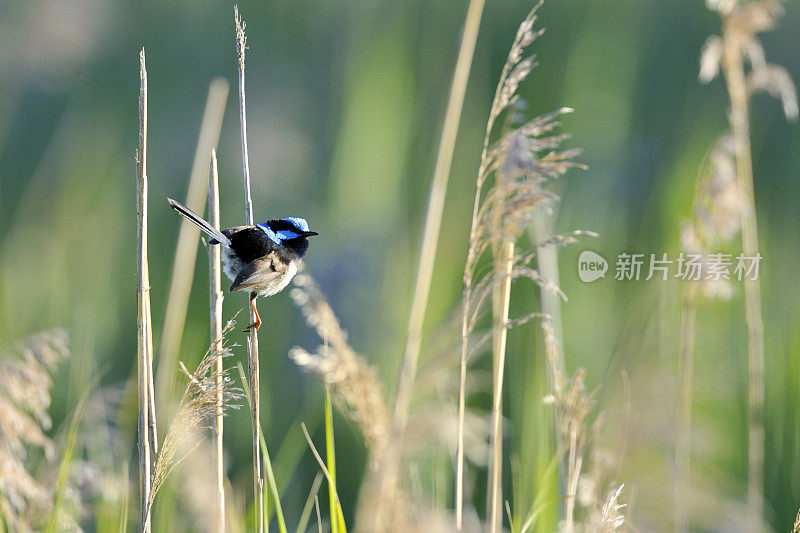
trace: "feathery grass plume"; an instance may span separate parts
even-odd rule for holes
[[[729,116],[738,185],[743,204],[740,215],[741,221],[742,253],[753,258],[759,252],[749,124],[749,99],[755,91],[765,91],[781,99],[786,119],[797,120],[798,112],[796,90],[790,76],[783,67],[768,63],[761,43],[756,34],[772,29],[783,12],[782,2],[777,0],[707,0],[708,9],[718,12],[722,20],[722,35],[708,38],[702,52],[699,77],[702,82],[708,82],[715,78],[722,67],[731,106]],[[764,452],[764,329],[761,308],[761,288],[759,280],[745,277],[744,284],[746,321],[748,330],[748,527],[753,531],[758,529],[763,512]]]
[[[713,252],[719,252],[721,247],[728,246],[738,234],[741,228],[741,215],[746,206],[736,179],[736,166],[733,137],[726,133],[715,141],[702,167],[696,190],[691,219],[682,226],[680,240],[682,251],[689,255],[699,256],[698,271],[698,279],[691,279],[690,290],[696,297],[703,296],[707,298],[729,300],[733,294],[733,286],[730,280],[722,277],[708,275],[720,264],[720,258]]]
[[[296,279],[298,285],[291,294],[317,332],[326,341],[313,354],[299,347],[289,352],[298,365],[319,375],[322,380],[333,380],[331,385],[337,407],[354,421],[362,432],[369,452],[369,468],[362,488],[356,527],[360,531],[410,530],[417,531],[439,531],[452,528],[453,517],[444,515],[412,479],[415,466],[427,458],[440,455],[443,449],[453,456],[458,416],[450,401],[458,386],[458,351],[452,342],[458,337],[456,320],[431,337],[424,347],[419,376],[413,387],[414,410],[410,414],[404,431],[388,437],[390,412],[382,404],[382,388],[375,371],[353,350],[327,302],[307,274],[301,272]],[[468,412],[465,423],[465,453],[471,462],[484,466],[487,454],[488,421],[485,416]],[[470,381],[472,386],[491,382],[487,379]],[[483,346],[492,334],[483,335]],[[448,528],[436,527],[447,522]]]
[[[572,533],[575,528],[575,510],[579,479],[580,479],[590,430],[589,417],[596,404],[596,390],[588,391],[585,385],[585,370],[580,367],[572,377],[566,376],[558,367],[558,349],[552,326],[548,320],[544,320],[541,325],[544,332],[548,364],[553,375],[553,392],[545,397],[545,403],[553,405],[556,411],[561,440],[566,451],[565,459],[566,467],[565,485],[566,495],[563,529],[566,533]]]
[[[66,333],[60,328],[35,334],[26,339],[0,348],[0,515],[10,531],[29,531],[43,525],[39,519],[49,516],[49,511],[53,504],[53,487],[44,480],[33,475],[27,462],[29,450],[38,449],[42,451],[47,462],[52,462],[56,457],[56,446],[45,432],[50,429],[52,423],[48,413],[52,384],[51,373],[61,360],[69,356]]]
[[[256,520],[258,533],[262,533],[265,529],[264,488],[264,474],[262,460],[260,453],[261,426],[260,421],[260,376],[259,365],[258,332],[256,328],[251,328],[247,339],[250,400],[252,439],[254,484],[254,496],[257,512]],[[245,216],[247,225],[253,225],[253,215],[247,134],[246,110],[245,73],[245,53],[247,49],[245,29],[246,25],[239,13],[238,6],[234,4],[234,12],[238,66],[238,81],[240,132],[242,153],[245,205]],[[250,324],[255,323],[257,315],[252,304],[250,311]]]
[[[241,391],[233,386],[233,381],[229,376],[227,370],[218,371],[217,360],[219,356],[226,357],[232,356],[230,345],[225,342],[225,336],[234,326],[231,320],[223,329],[221,342],[215,339],[195,370],[192,374],[181,364],[181,369],[188,378],[187,383],[176,413],[169,427],[155,462],[153,477],[153,483],[148,506],[151,507],[159,490],[169,475],[185,456],[177,456],[179,451],[187,449],[188,444],[194,443],[193,449],[202,437],[200,430],[212,427],[214,419],[221,412],[218,403],[218,392],[221,383],[223,401],[222,412],[228,409],[240,407],[236,402],[244,396]]]
[[[595,530],[604,533],[608,533],[616,531],[623,526],[625,522],[625,518],[620,511],[628,505],[618,503],[618,499],[624,487],[624,483],[615,489],[611,491],[602,508],[599,527]]]
[[[681,305],[681,334],[678,379],[678,421],[675,445],[675,468],[673,498],[674,521],[678,531],[686,530],[688,522],[688,496],[691,455],[691,426],[695,331],[697,308],[702,299],[714,299],[729,300],[733,294],[733,285],[730,279],[719,276],[709,275],[721,267],[720,247],[728,246],[739,233],[741,226],[741,213],[746,207],[737,182],[733,137],[729,134],[725,134],[716,140],[703,164],[697,185],[691,219],[684,224],[681,231],[680,243],[687,271],[692,257],[700,258],[697,267],[697,279],[691,279],[685,289]]]
[[[799,510],[794,523],[792,529],[792,533],[800,533],[800,511]]]
[[[577,505],[581,507],[584,512],[583,527],[576,528],[591,531],[614,531],[624,525],[624,518],[620,511],[628,505],[619,502],[624,484],[619,484],[615,477],[619,467],[619,458],[599,446],[596,441],[602,421],[602,417],[598,417],[592,428],[589,446],[590,450],[587,454],[589,468],[580,476],[576,498]]]
[[[488,484],[488,528],[496,532],[502,525],[502,392],[511,279],[525,276],[545,288],[561,294],[559,290],[527,264],[533,257],[529,250],[519,255],[515,250],[516,240],[533,215],[534,210],[556,196],[542,187],[546,179],[559,177],[570,168],[583,166],[569,160],[579,152],[575,150],[555,151],[568,134],[548,135],[558,126],[557,117],[573,110],[563,108],[536,118],[503,134],[492,144],[497,119],[505,112],[516,107],[518,87],[535,66],[533,57],[523,57],[524,51],[544,30],[533,30],[539,2],[520,26],[501,74],[487,123],[478,174],[467,256],[463,281],[458,439],[456,464],[455,499],[457,529],[462,527],[464,479],[463,426],[466,401],[465,392],[468,346],[475,319],[482,311],[482,305],[487,297],[480,289],[488,289],[492,296],[493,350],[492,450],[490,454]],[[493,269],[480,278],[477,271],[478,263],[488,249],[491,253]]]
[[[382,456],[386,448],[391,417],[377,372],[353,350],[332,309],[310,275],[300,271],[294,279],[295,288],[289,294],[302,311],[309,325],[314,328],[324,342],[313,354],[300,347],[292,348],[289,355],[297,365],[318,375],[330,384],[334,398],[341,410],[357,424],[368,448],[373,466]]]
[[[291,292],[291,296],[302,311],[309,325],[315,328],[323,343],[313,354],[297,346],[290,351],[290,356],[298,366],[315,373],[330,385],[334,401],[342,412],[357,424],[364,438],[369,454],[368,469],[361,490],[356,530],[373,532],[389,530],[393,528],[401,530],[408,524],[410,510],[409,497],[400,481],[398,463],[394,457],[387,459],[388,454],[396,452],[394,444],[389,442],[391,416],[377,372],[353,350],[331,308],[311,277],[306,272],[300,272],[294,279],[295,287]]]

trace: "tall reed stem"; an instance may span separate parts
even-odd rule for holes
[[[733,22],[726,17],[723,21],[723,67],[731,105],[729,120],[733,134],[739,190],[743,204],[741,212],[742,253],[753,258],[759,251],[758,242],[749,125],[748,92],[744,69],[743,47],[736,39],[736,29],[728,26]],[[748,333],[748,531],[759,531],[762,509],[764,450],[764,344],[763,321],[761,311],[760,280],[745,276],[744,283],[746,318]]]
[[[264,478],[259,446],[260,434],[260,397],[258,343],[257,329],[251,328],[247,339],[248,355],[248,365],[251,395],[252,446],[253,450],[254,485],[254,495],[257,512],[257,532],[262,533],[265,529],[264,504]],[[238,69],[239,109],[244,183],[246,225],[253,225],[253,214],[250,181],[249,161],[246,126],[245,71],[245,55],[246,47],[245,24],[239,15],[238,6],[234,7]],[[251,305],[250,314],[251,324],[256,322],[256,312]]]
[[[149,501],[152,483],[152,457],[156,455],[155,406],[154,408],[152,361],[152,326],[151,322],[147,246],[147,188],[146,156],[147,150],[147,78],[144,48],[139,53],[140,67],[139,115],[139,146],[136,154],[137,172],[137,319],[138,355],[137,359],[139,404],[138,439],[140,483],[140,531],[149,533],[151,526],[151,518]]]
[[[462,307],[461,311],[459,377],[457,441],[456,453],[455,498],[456,529],[461,532],[463,524],[464,490],[464,429],[466,405],[466,385],[467,363],[469,348],[469,326],[470,304],[473,292],[473,272],[478,254],[475,245],[478,228],[478,216],[483,188],[489,169],[489,144],[496,120],[502,111],[501,101],[503,88],[512,68],[512,55],[521,51],[521,38],[519,33],[512,47],[512,51],[502,70],[493,100],[485,131],[473,204],[467,259],[463,276]],[[541,1],[529,14],[526,21],[531,19]]]
[[[225,507],[223,441],[224,420],[223,406],[224,402],[222,336],[222,314],[223,294],[221,290],[221,251],[219,246],[209,246],[210,335],[213,349],[218,353],[216,363],[217,411],[214,423],[214,459],[216,474],[218,514],[218,523],[217,530],[222,533],[226,530]],[[209,178],[208,197],[208,221],[216,229],[220,229],[218,174],[216,151],[212,148]]]
[[[162,409],[170,404],[177,375],[177,365],[196,262],[200,232],[194,225],[185,218],[181,218],[180,228],[176,247],[159,347],[159,366],[157,386],[159,400]],[[200,214],[207,199],[209,156],[211,150],[217,146],[229,90],[229,83],[220,77],[210,84],[191,170],[185,205]]]
[[[428,301],[451,165],[470,71],[485,0],[471,0],[468,9],[450,91],[438,150],[425,222],[418,270],[408,328],[408,338],[401,372],[399,380],[394,413],[394,423],[396,431],[401,431],[405,426],[418,363],[425,314]]]
[[[508,329],[506,325],[509,315],[511,279],[515,246],[513,240],[501,239],[495,246],[495,276],[502,281],[494,287],[493,296],[493,395],[490,432],[490,455],[487,485],[487,527],[490,532],[495,533],[502,530],[502,481],[503,459],[502,398],[507,337]]]
[[[565,374],[566,370],[561,305],[561,298],[551,290],[539,289],[542,313],[550,318],[548,322],[552,331],[550,335],[546,335],[546,342],[551,346],[546,346],[546,350],[552,350],[552,360],[553,369],[549,374],[551,389],[556,390],[556,376]],[[542,243],[554,237],[554,231],[558,210],[558,204],[553,204],[551,212],[542,207],[534,213],[532,221],[529,227],[529,232],[535,243]],[[537,249],[537,266],[541,276],[560,288],[560,282],[557,246],[542,246]],[[553,420],[553,433],[556,451],[562,444],[561,434],[557,415]],[[566,473],[561,462],[562,467],[555,473],[561,492],[566,492]]]
[[[555,292],[547,290],[540,290],[540,296],[542,311],[545,315],[549,316],[553,331],[553,335],[556,343],[556,367],[558,371],[565,372],[564,342],[561,314],[561,299]],[[560,286],[560,280],[558,264],[558,247],[554,245],[550,245],[537,248],[537,261],[538,269],[541,275],[556,286]],[[532,222],[530,226],[530,232],[535,243],[543,243],[554,236],[554,222],[557,214],[547,212],[544,208],[534,213]]]

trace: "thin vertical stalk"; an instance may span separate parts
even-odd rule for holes
[[[502,491],[503,450],[502,407],[502,397],[504,378],[505,359],[508,329],[506,325],[508,321],[509,313],[511,278],[515,246],[513,240],[504,237],[495,244],[495,275],[501,282],[496,285],[493,291],[493,348],[492,352],[493,368],[493,394],[490,433],[490,457],[488,465],[487,494],[487,528],[491,533],[495,533],[502,530]]]
[[[578,484],[583,458],[578,449],[580,445],[579,441],[580,437],[578,433],[578,429],[573,427],[570,431],[569,438],[569,444],[567,462],[566,489],[564,521],[564,533],[574,533],[575,529],[575,508]]]
[[[545,290],[540,290],[540,298],[543,313],[549,316],[553,331],[553,335],[556,342],[557,368],[559,372],[565,372],[565,364],[563,334],[561,315],[561,299],[553,291]],[[550,245],[537,248],[537,261],[538,269],[541,275],[556,286],[560,286],[560,280],[558,266],[558,247],[554,245]],[[530,231],[535,243],[543,243],[554,236],[553,223],[557,215],[546,212],[543,208],[535,213],[530,227]]]
[[[336,504],[336,489],[335,487],[336,473],[334,437],[332,422],[332,412],[330,398],[330,385],[326,380],[325,384],[324,407],[325,433],[326,445],[326,462],[333,484],[328,485],[331,533],[338,533],[339,526],[338,511]]]
[[[469,322],[470,306],[473,290],[473,273],[478,254],[475,244],[478,228],[478,216],[484,183],[489,172],[489,144],[496,120],[503,110],[502,97],[502,90],[513,66],[518,63],[513,59],[520,54],[523,47],[522,40],[525,34],[518,32],[507,60],[503,67],[493,100],[485,131],[474,197],[469,240],[469,247],[463,277],[462,306],[461,312],[458,407],[457,442],[456,450],[455,501],[456,527],[459,532],[463,526],[464,488],[464,431],[466,404],[466,385],[467,363],[469,348]],[[531,21],[536,11],[541,4],[541,0],[528,15],[525,22]]]
[[[287,533],[287,529],[280,500],[280,495],[272,466],[270,455],[262,430],[259,432],[260,442],[260,447],[263,458],[263,466],[268,484],[268,488],[273,501],[275,502],[275,511],[279,533]],[[239,375],[242,382],[245,395],[250,403],[251,393],[242,365],[238,364]],[[269,515],[265,512],[264,517]]]
[[[681,343],[679,365],[678,422],[676,440],[675,464],[674,505],[675,532],[687,532],[688,520],[688,502],[689,478],[691,454],[691,428],[693,377],[693,363],[695,336],[696,312],[696,289],[695,285],[690,285],[684,299],[682,311]]]
[[[759,531],[762,509],[764,450],[764,344],[763,321],[761,313],[761,293],[759,280],[745,276],[744,283],[746,318],[748,335],[748,531]],[[758,242],[749,125],[748,92],[743,65],[744,61],[742,45],[735,36],[737,29],[729,27],[731,20],[727,18],[723,20],[723,65],[731,106],[729,118],[733,135],[739,189],[743,204],[741,215],[742,252],[746,256],[755,256],[758,252]]]
[[[138,355],[137,359],[139,404],[138,436],[140,486],[140,532],[150,532],[151,520],[149,501],[152,481],[152,456],[154,452],[151,440],[154,436],[152,431],[155,421],[151,416],[152,394],[152,336],[149,294],[149,282],[147,248],[147,183],[146,164],[147,142],[147,79],[144,48],[139,53],[140,67],[139,115],[139,146],[136,154],[137,172],[137,321]]]
[[[551,335],[546,335],[546,350],[552,350],[553,368],[549,375],[551,389],[556,391],[557,381],[557,376],[563,375],[566,370],[562,318],[561,299],[552,290],[539,289],[542,314],[548,315],[551,328]],[[555,204],[551,213],[542,208],[535,212],[528,232],[533,238],[534,243],[543,243],[554,236],[554,228],[559,204]],[[537,250],[537,267],[541,276],[560,288],[560,282],[558,258],[558,246],[541,246]],[[559,417],[555,415],[552,420],[552,433],[554,441],[554,449],[558,450],[562,445]],[[563,462],[559,461],[560,468],[554,472],[554,478],[562,493],[566,491],[566,473],[563,467]]]
[[[253,451],[254,485],[254,495],[257,512],[257,531],[261,533],[265,531],[264,502],[264,478],[259,446],[260,436],[260,397],[258,345],[257,329],[252,328],[249,333],[247,341],[248,353],[248,365],[251,394],[252,447]],[[245,24],[239,15],[238,6],[234,6],[238,68],[239,109],[243,168],[246,224],[253,225],[253,214],[250,181],[249,161],[246,126],[245,69],[245,55],[246,47]],[[256,313],[251,305],[250,314],[251,323],[256,322]]]
[[[216,473],[218,517],[217,530],[222,533],[226,530],[225,505],[223,445],[224,420],[223,405],[223,374],[222,335],[222,314],[223,294],[221,290],[221,251],[219,246],[209,246],[210,335],[212,344],[212,350],[216,350],[218,354],[216,362],[217,411],[214,423],[214,461]],[[208,195],[208,221],[216,229],[220,229],[218,174],[216,151],[212,148],[209,178]]]
[[[336,490],[336,469],[335,446],[333,424],[332,405],[330,395],[330,384],[326,380],[325,387],[324,408],[325,412],[324,414],[326,445],[326,462],[333,484],[329,486],[329,501],[331,528],[331,533],[345,533],[346,529],[341,508],[337,501]]]
[[[395,401],[394,420],[395,430],[402,431],[407,421],[410,399],[417,368],[424,320],[430,289],[448,182],[463,104],[485,0],[470,0],[450,91],[438,150],[425,222],[418,270],[409,322],[407,343]]]
[[[159,348],[159,378],[157,385],[162,408],[169,405],[177,375],[176,370],[196,261],[200,231],[190,222],[182,217],[176,246]],[[217,146],[229,90],[229,83],[223,79],[215,79],[210,85],[197,142],[196,149],[191,170],[185,205],[196,212],[201,213],[209,190],[207,181],[210,151]]]

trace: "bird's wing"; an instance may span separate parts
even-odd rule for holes
[[[248,263],[266,255],[275,250],[276,244],[267,235],[263,230],[255,226],[237,226],[221,231],[229,241],[231,250],[233,250],[242,262]]]
[[[248,263],[243,267],[230,287],[230,292],[246,290],[253,292],[271,292],[270,289],[279,285],[284,285],[280,282],[286,275],[290,267],[290,265],[281,261],[276,252],[272,252],[262,257],[256,259]]]

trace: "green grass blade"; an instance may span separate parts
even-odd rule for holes
[[[346,533],[346,529],[343,516],[343,512],[336,496],[336,476],[335,445],[332,416],[332,408],[330,398],[330,386],[326,382],[324,401],[326,448],[326,463],[330,474],[331,482],[329,485],[329,504],[331,515],[331,533]]]
[[[309,395],[303,406],[289,427],[292,428],[285,434],[277,451],[273,454],[275,458],[273,462],[276,480],[280,495],[283,496],[305,452],[305,442],[302,432],[299,428],[300,423],[304,421],[309,428],[313,431],[317,429],[322,420],[322,413],[317,409],[318,403],[318,397],[311,400]]]
[[[267,477],[269,492],[274,500],[276,517],[278,521],[279,529],[281,533],[287,533],[287,529],[280,501],[280,496],[277,487],[270,457],[262,429],[260,433],[260,444],[263,456],[263,461]],[[267,512],[265,506],[265,514]]]
[[[303,533],[306,531],[314,505],[314,502],[317,497],[318,492],[322,482],[323,477],[323,473],[317,473],[300,517],[296,531],[296,533]]]
[[[63,504],[64,497],[67,487],[69,472],[74,450],[76,445],[79,426],[83,417],[85,405],[89,395],[94,387],[90,385],[86,388],[77,405],[70,424],[67,435],[66,443],[56,482],[56,489],[53,508],[51,515],[46,528],[46,533],[55,533],[58,523],[58,514]]]
[[[278,492],[269,452],[266,443],[263,430],[260,426],[259,421],[259,436],[260,445],[263,457],[263,462],[267,476],[268,487],[275,504],[275,510],[280,533],[288,533],[280,501],[280,496]],[[240,362],[237,366],[244,392],[249,402],[250,399],[250,391],[247,382],[247,377]],[[265,505],[268,496],[265,492]]]

